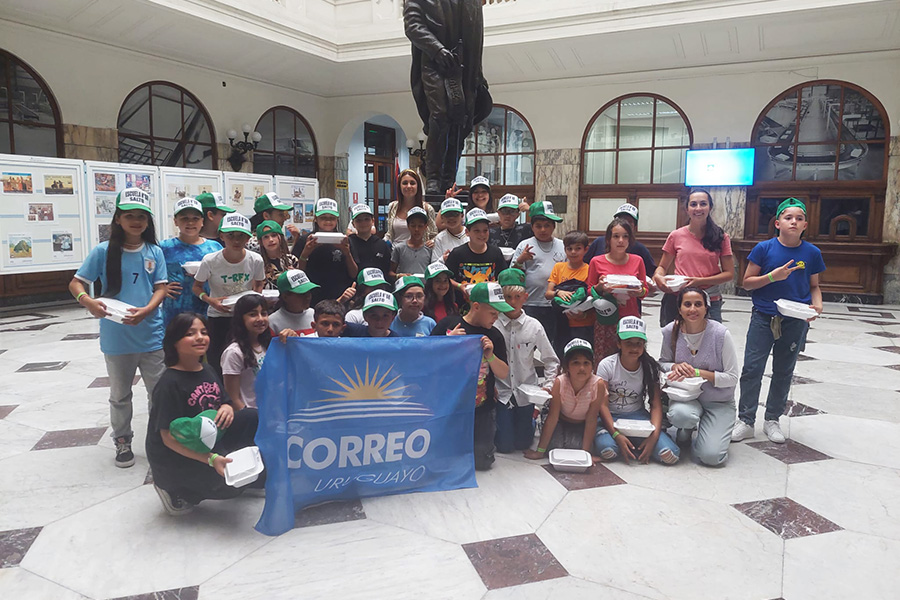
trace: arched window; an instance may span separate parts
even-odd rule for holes
[[[531,127],[522,115],[509,106],[494,104],[493,109],[487,119],[476,125],[475,129],[466,139],[457,174],[457,185],[466,185],[476,176],[485,176],[491,181],[494,198],[498,197],[498,192],[509,192],[533,198],[536,142]]]
[[[603,106],[590,121],[583,136],[579,225],[581,229],[595,233],[604,232],[617,206],[627,202],[638,206],[640,211],[639,230],[664,236],[677,227],[685,219],[678,202],[687,192],[684,183],[685,153],[692,145],[692,133],[689,121],[681,109],[668,98],[652,94],[635,94],[620,97]],[[651,247],[655,242],[651,234]]]
[[[258,147],[253,154],[253,172],[261,174],[306,177],[315,178],[317,174],[317,147],[313,131],[305,118],[296,111],[288,107],[278,106],[268,110],[260,117],[255,130],[263,136]]]
[[[0,49],[0,153],[40,156],[59,157],[64,156],[62,121],[58,105],[49,87],[36,71],[15,56]]]
[[[117,119],[119,150],[119,162],[125,163],[207,169],[216,169],[218,165],[215,135],[209,115],[198,99],[185,89],[172,83],[155,81],[141,85],[128,95],[122,105]]]

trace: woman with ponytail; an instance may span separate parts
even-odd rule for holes
[[[708,319],[710,300],[706,292],[696,287],[685,287],[677,296],[678,313],[674,321],[662,329],[663,341],[659,364],[671,382],[696,377],[704,379],[699,398],[688,401],[670,401],[667,415],[669,420],[678,430],[676,441],[687,443],[691,438],[693,429],[698,429],[692,448],[694,459],[707,466],[720,466],[726,461],[735,417],[734,393],[740,374],[736,347],[725,325]]]
[[[131,447],[132,433],[132,387],[135,373],[139,369],[150,399],[154,388],[165,369],[163,358],[163,321],[159,307],[166,295],[167,272],[165,258],[157,242],[149,195],[136,188],[129,188],[117,196],[115,213],[111,224],[109,241],[101,243],[92,250],[69,284],[69,291],[93,316],[100,319],[100,348],[105,357],[110,387],[110,419],[116,447],[116,467],[131,467],[135,460]],[[102,318],[111,315],[103,298],[116,300],[131,306],[125,315],[116,321]],[[88,292],[89,286],[98,280],[101,284],[102,296],[95,299]]]
[[[734,260],[729,236],[712,220],[713,200],[708,190],[693,190],[685,203],[685,209],[690,218],[689,224],[670,233],[662,249],[663,255],[653,275],[653,279],[658,288],[665,293],[661,303],[659,326],[663,327],[674,320],[678,313],[676,294],[666,284],[665,278],[674,262],[674,274],[690,278],[685,287],[697,287],[706,291],[710,297],[709,318],[721,323],[722,297],[719,286],[733,280],[734,274]]]

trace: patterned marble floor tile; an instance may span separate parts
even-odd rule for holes
[[[737,510],[784,539],[790,539],[842,530],[839,526],[791,499],[786,497],[782,497],[733,505]]]
[[[847,306],[847,312],[855,315],[872,317],[873,315],[883,319],[896,319],[894,313],[886,311],[880,310],[876,307],[858,306]]]
[[[463,548],[485,585],[490,590],[568,576],[568,574],[537,536],[533,534],[516,536],[465,544]]]
[[[686,600],[730,598],[740,600],[757,600],[781,595],[782,540],[724,504],[628,485],[599,488],[570,493],[536,533],[562,565],[573,576],[660,600]],[[741,565],[737,568],[704,568],[699,565]]]
[[[0,333],[25,332],[37,331],[41,331],[49,327],[49,324],[45,323],[41,324],[36,324],[8,327],[0,329]]]
[[[106,427],[98,427],[94,428],[76,429],[57,431],[49,431],[36,443],[32,450],[42,450],[96,445],[100,440],[107,429]]]
[[[6,350],[8,349],[0,349],[0,354],[2,354],[8,351]]]
[[[826,598],[895,599],[900,588],[900,571],[897,567],[897,558],[900,554],[900,542],[849,531],[842,531],[790,540],[785,543],[784,564],[784,597],[790,600],[818,600]]]
[[[823,413],[823,411],[792,400],[788,400],[785,409],[785,416],[792,417],[809,416]]]
[[[361,502],[357,500],[333,502],[311,507],[299,512],[295,516],[295,527],[300,528],[332,524],[365,519],[366,515]]]
[[[84,596],[74,592],[36,575],[20,567],[0,568],[0,598],[15,600],[89,600]]]
[[[339,598],[343,600],[390,598],[394,600],[437,598],[476,600],[482,598],[486,590],[474,568],[459,545],[374,522],[370,519],[318,527],[293,530],[276,538],[229,568],[200,585],[201,600],[279,600]]]
[[[647,596],[640,595],[574,577],[568,576],[549,580],[504,588],[488,591],[483,600],[550,600],[554,599],[577,600],[645,600]]]
[[[626,482],[602,464],[594,464],[587,473],[574,473],[557,471],[550,465],[544,465],[544,469],[549,473],[569,491],[571,491],[616,485],[625,484]]]
[[[795,370],[795,377],[798,376],[820,382],[853,385],[863,388],[888,389],[893,390],[900,389],[900,372],[878,366],[842,363],[820,360],[797,363]]]
[[[43,362],[27,363],[17,370],[17,372],[31,372],[54,371],[62,370],[68,363],[67,361],[55,361],[53,362]]]
[[[21,567],[85,595],[96,598],[108,598],[200,585],[272,540],[253,530],[262,508],[262,499],[243,496],[232,500],[202,503],[187,518],[173,518],[165,513],[152,486],[140,486],[145,470],[132,469],[139,479],[134,489],[46,526],[23,561]],[[85,540],[97,540],[86,553]],[[154,565],[148,569],[135,568],[136,565]],[[290,558],[296,564],[297,554]]]
[[[897,363],[897,358],[890,353],[874,348],[855,347],[852,352],[848,352],[846,344],[819,343],[808,346],[804,351],[805,355],[821,360],[853,364],[885,366]]]
[[[18,405],[2,405],[0,408],[0,419],[5,419],[12,411],[16,409]]]
[[[876,348],[879,350],[887,352],[896,353],[900,354],[900,346],[883,346]]]
[[[14,567],[20,564],[42,530],[41,526],[32,528],[16,529],[4,531],[0,531],[0,568]]]
[[[799,402],[831,414],[853,417],[861,417],[860,409],[856,399],[860,397],[861,391],[858,386],[833,383],[824,383],[796,387],[791,390],[792,401]],[[865,415],[866,419],[900,422],[900,393],[889,389],[882,389],[866,388],[863,393],[865,400]]]
[[[490,471],[477,473],[477,488],[439,492],[408,494],[362,499],[368,520],[393,525],[441,539],[461,543],[474,542],[534,532],[567,492],[554,478],[538,465],[521,463],[513,460],[498,460]],[[511,502],[511,498],[527,499],[527,502]]]
[[[152,469],[148,468],[147,472],[146,474],[142,485],[146,485],[153,484],[154,480],[153,478]]]
[[[895,333],[891,332],[868,332],[869,335],[878,336],[880,337],[893,339],[900,338],[900,334]]]
[[[44,435],[43,431],[34,428],[21,425],[7,419],[2,419],[0,422],[0,461],[19,454],[29,452],[38,440]]]
[[[861,319],[860,322],[878,326],[889,326],[900,325],[900,324],[895,321],[887,321],[877,320]]]
[[[171,589],[168,590],[120,597],[112,600],[197,600],[199,595],[199,586],[191,586],[191,587]]]
[[[99,333],[81,333],[77,334],[69,334],[63,337],[61,341],[69,341],[90,340],[99,339]]]
[[[45,431],[109,427],[109,412],[108,393],[84,389],[70,390],[68,395],[51,394],[43,398],[34,398],[29,402],[21,405],[6,419],[10,421]]]
[[[868,464],[900,469],[900,423],[896,423],[828,414],[824,414],[795,419],[791,419],[790,438],[833,457]]]
[[[779,444],[768,441],[747,443],[748,446],[755,448],[768,455],[788,465],[793,464],[815,461],[826,460],[832,458],[824,454],[797,442],[793,440],[788,439],[785,443]]]
[[[789,468],[788,495],[799,503],[846,529],[851,529],[857,532],[900,540],[900,470],[848,462],[840,459],[813,463],[798,464]]]
[[[97,377],[86,387],[91,388],[106,388],[110,387],[109,377],[105,376],[100,376],[102,377]],[[140,375],[135,375],[132,385],[137,385],[141,378]]]

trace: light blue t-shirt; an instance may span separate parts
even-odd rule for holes
[[[801,269],[794,270],[785,280],[771,282],[761,288],[753,290],[751,294],[754,308],[762,314],[773,316],[779,313],[774,302],[780,298],[809,305],[811,301],[810,277],[825,270],[825,266],[820,249],[810,243],[802,240],[798,247],[785,247],[776,237],[756,244],[748,256],[749,261],[759,266],[761,276],[794,260],[793,266],[803,265]]]
[[[390,328],[392,332],[396,332],[398,336],[405,337],[418,337],[429,336],[436,323],[432,318],[421,314],[418,319],[411,323],[406,323],[401,320],[398,314],[393,321]]]
[[[144,244],[137,250],[123,250],[121,262],[122,280],[121,289],[113,298],[139,308],[147,305],[153,296],[155,284],[167,283],[167,273],[164,254],[159,246]],[[116,355],[150,352],[161,349],[164,331],[161,312],[159,308],[137,325],[123,325],[107,319],[100,319],[100,347],[103,354]],[[106,266],[108,242],[102,242],[92,250],[75,275],[79,280],[89,284],[99,279],[105,293],[108,284]]]
[[[202,243],[197,245],[187,244],[176,237],[160,242],[160,246],[164,254],[169,282],[178,282],[182,288],[180,296],[175,299],[167,298],[162,305],[164,327],[178,314],[184,312],[193,312],[206,317],[208,305],[191,292],[194,281],[194,277],[185,273],[182,264],[193,261],[200,262],[205,255],[222,250],[222,245],[215,241],[207,239]],[[208,285],[204,285],[205,291],[209,293]]]

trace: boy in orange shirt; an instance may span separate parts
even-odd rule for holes
[[[570,286],[566,285],[561,289],[557,289],[562,283],[572,280],[576,280],[587,283],[588,265],[583,259],[587,250],[589,239],[586,233],[579,231],[571,231],[564,236],[563,240],[567,261],[556,263],[553,268],[549,278],[545,296],[549,301],[558,296],[564,300],[569,300],[575,290],[569,291]],[[568,342],[576,338],[589,339],[593,332],[593,326],[596,318],[592,309],[584,312],[561,314],[557,326],[555,349],[558,356],[562,356],[563,350]]]

